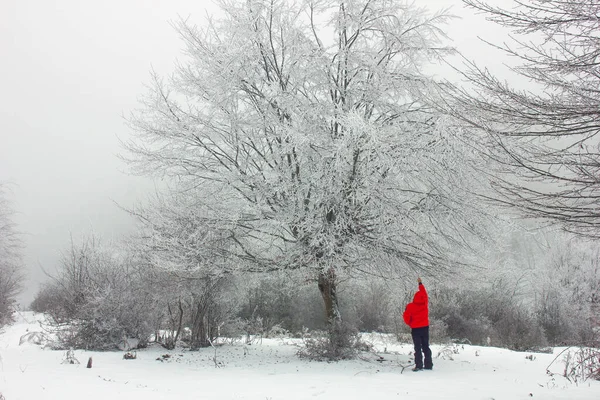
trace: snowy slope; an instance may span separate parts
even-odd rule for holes
[[[520,353],[492,347],[460,346],[454,348],[458,353],[446,351],[446,357],[436,357],[445,347],[433,346],[435,370],[414,373],[407,369],[402,373],[402,365],[408,362],[411,349],[410,344],[399,344],[384,336],[372,337],[385,361],[379,362],[376,354],[364,354],[361,359],[334,363],[317,362],[300,359],[296,356],[297,349],[293,340],[270,339],[248,346],[226,344],[217,348],[215,365],[215,349],[209,349],[193,352],[179,350],[170,352],[158,347],[138,351],[136,360],[123,360],[123,352],[74,352],[80,364],[61,364],[66,352],[48,350],[29,343],[19,345],[20,338],[26,333],[40,330],[34,313],[21,313],[18,322],[0,332],[0,391],[7,400],[60,399],[68,400],[131,399],[248,399],[273,400],[314,399],[394,399],[398,398],[425,399],[497,400],[504,399],[600,399],[600,382],[588,381],[575,386],[559,375],[549,376],[545,369],[555,356],[551,354],[534,354],[533,361],[525,357],[532,353]],[[93,357],[93,368],[86,369],[88,357]]]

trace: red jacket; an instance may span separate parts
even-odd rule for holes
[[[414,298],[412,303],[407,304],[403,317],[406,324],[413,328],[417,328],[429,326],[428,311],[428,296],[423,284],[419,284],[419,290],[415,293]]]

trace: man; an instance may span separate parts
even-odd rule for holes
[[[429,330],[428,307],[428,295],[422,282],[421,278],[418,278],[418,291],[416,292],[412,303],[407,304],[403,316],[405,323],[411,327],[411,331],[415,352],[415,367],[412,371],[421,371],[423,368],[431,370],[433,366],[430,347],[429,346]],[[424,364],[423,361],[423,354],[424,356]]]

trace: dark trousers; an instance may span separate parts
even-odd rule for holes
[[[432,354],[429,345],[429,327],[413,328],[411,332],[414,345],[415,353],[415,366],[420,369],[424,367],[430,370],[433,366],[432,359]],[[423,361],[423,354],[424,356],[424,364]]]

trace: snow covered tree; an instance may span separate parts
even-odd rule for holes
[[[598,61],[600,50],[600,2],[593,0],[544,0],[514,1],[515,8],[502,8],[477,0],[465,0],[466,4],[501,26],[510,28],[514,34],[512,42],[493,45],[505,51],[518,66],[511,69],[530,83],[529,90],[505,81],[471,62],[465,74],[471,86],[455,90],[456,101],[451,110],[454,115],[474,127],[489,134],[492,141],[488,149],[500,150],[493,155],[503,163],[504,173],[495,181],[501,201],[506,205],[518,207],[530,216],[559,224],[567,230],[582,235],[600,237],[600,215],[598,204],[600,197],[600,144],[599,136],[600,104],[600,71]]]
[[[135,265],[136,261],[130,255],[114,246],[102,245],[97,238],[90,236],[78,244],[72,241],[69,249],[63,253],[63,257],[55,275],[45,289],[40,292],[34,303],[42,307],[53,319],[53,325],[60,327],[57,331],[61,345],[65,347],[96,349],[115,349],[127,338],[137,339],[141,342],[146,342],[152,330],[150,320],[152,311],[150,302]]]
[[[462,264],[472,233],[480,234],[479,216],[467,186],[475,184],[475,154],[457,137],[461,132],[420,100],[418,94],[432,82],[422,71],[425,63],[437,60],[452,50],[443,46],[441,25],[450,18],[444,13],[428,14],[425,10],[393,0],[223,1],[223,18],[209,19],[200,27],[183,20],[176,25],[186,45],[186,58],[167,83],[156,75],[141,108],[129,119],[135,135],[127,144],[129,159],[136,171],[171,178],[178,197],[184,199],[186,218],[169,218],[174,233],[185,223],[185,235],[174,235],[159,245],[178,246],[191,257],[162,264],[166,268],[208,268],[215,274],[242,271],[267,271],[305,268],[318,285],[332,327],[341,320],[336,289],[336,271],[343,269],[358,271],[393,270],[399,274],[436,274]]]
[[[561,235],[554,238],[553,243],[560,243],[548,251],[544,264],[539,266],[532,276],[533,287],[535,294],[537,315],[551,344],[569,344],[582,343],[591,344],[598,341],[598,328],[600,328],[600,250],[596,244],[579,241]]]
[[[17,295],[22,291],[24,265],[22,254],[23,245],[14,221],[14,212],[8,198],[8,188],[6,184],[0,183],[0,327],[11,320],[15,305]]]
[[[183,324],[190,329],[188,341],[191,348],[206,347],[218,336],[219,327],[234,315],[235,309],[236,297],[231,288],[232,274],[224,274],[224,264],[228,258],[221,253],[226,247],[215,228],[205,224],[202,217],[197,214],[205,212],[189,203],[190,197],[174,194],[170,196],[157,196],[147,207],[139,207],[130,211],[140,222],[139,234],[132,243],[132,250],[139,254],[144,282],[151,292],[157,308],[163,310],[168,317],[169,332],[173,332],[172,336],[166,335],[165,347],[175,346],[180,330],[173,327]],[[227,268],[230,273],[233,268]]]

